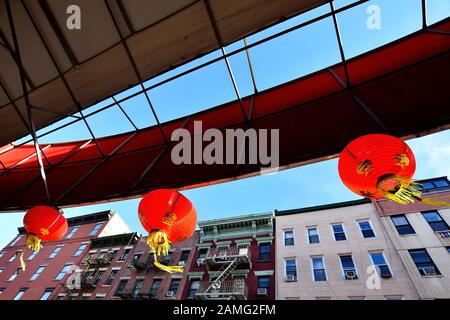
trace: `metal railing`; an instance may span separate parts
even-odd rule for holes
[[[222,260],[233,259],[237,257],[247,258],[245,259],[249,261],[251,260],[251,253],[248,247],[243,247],[231,246],[227,248],[225,248],[227,249],[214,247],[210,249],[206,257],[206,259]]]
[[[223,281],[216,285],[210,281],[201,281],[199,287],[196,292],[196,297],[206,299],[215,299],[213,298],[222,299],[246,299],[248,290],[247,286],[244,279],[235,279],[233,280],[227,280]],[[208,289],[212,286],[212,289]]]

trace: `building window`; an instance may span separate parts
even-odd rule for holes
[[[22,290],[21,288],[13,299],[14,300],[20,300],[27,290],[27,288],[22,288]]]
[[[327,279],[323,257],[312,257],[312,265],[313,271],[314,281],[327,281]]]
[[[157,297],[159,289],[160,289],[162,279],[154,279],[150,290],[150,295],[153,297]]]
[[[310,244],[320,243],[320,240],[317,228],[315,227],[313,228],[308,228],[307,230],[308,236],[308,240]]]
[[[371,224],[369,220],[365,220],[367,221],[360,221],[358,222],[363,238],[371,238],[375,237],[375,234],[372,228]]]
[[[262,261],[270,261],[271,259],[271,244],[269,243],[261,243],[259,246],[259,260]]]
[[[183,250],[180,257],[179,261],[182,262],[186,263],[189,257],[190,251],[186,250]]]
[[[428,190],[438,188],[450,187],[450,182],[444,177],[441,178],[438,178],[421,182],[422,187],[424,190]]]
[[[58,295],[56,299],[57,300],[64,300],[65,299],[65,295]]]
[[[266,289],[267,294],[269,293],[270,287],[270,276],[258,276],[257,279],[257,288],[260,289]]]
[[[293,230],[285,230],[284,233],[284,242],[285,246],[293,246],[294,244],[294,235]]]
[[[40,299],[41,300],[48,300],[48,299],[53,291],[53,289],[51,288],[46,288],[44,292]]]
[[[121,279],[116,290],[114,295],[117,296],[119,296],[124,292],[128,282],[128,279]]]
[[[285,272],[286,280],[289,281],[295,281],[297,278],[297,272],[296,259],[286,259],[285,262]]]
[[[171,252],[169,252],[169,254],[163,257],[163,259],[162,263],[166,265],[166,266],[170,265],[171,261],[172,261],[173,253]]]
[[[98,285],[98,284],[101,280],[105,272],[105,271],[102,270],[98,272],[93,283],[94,286]]]
[[[416,249],[412,250],[408,250],[419,272],[422,276],[431,276],[438,275],[442,274],[440,272],[434,263],[426,250],[427,249]]]
[[[20,241],[21,240],[23,236],[21,235],[18,236],[13,240],[9,246],[13,246],[17,244],[19,240]]]
[[[55,279],[56,280],[62,280],[69,270],[71,268],[72,264],[65,264],[63,268],[61,270],[57,275]]]
[[[96,294],[95,300],[104,300],[106,296],[106,294]]]
[[[0,295],[4,292],[5,288],[0,288]]]
[[[110,286],[113,282],[118,272],[118,270],[112,270],[110,274],[105,283],[106,286]]]
[[[21,270],[21,268],[17,268],[19,269],[15,269],[17,270],[12,274],[8,280],[8,281],[12,281],[16,279],[16,278],[19,274]]]
[[[392,274],[388,265],[384,257],[384,253],[378,252],[380,253],[370,253],[370,256],[374,266],[376,266],[377,272],[381,278],[391,278]]]
[[[450,253],[450,247],[445,248],[447,249],[448,253]]]
[[[144,280],[142,279],[137,279],[133,288],[133,295],[136,295],[140,293],[144,283]]]
[[[191,281],[187,297],[190,298],[195,298],[195,295],[197,291],[200,286],[200,281],[198,280],[191,280]]]
[[[4,272],[5,269],[4,268],[0,268],[0,274]]]
[[[80,256],[87,246],[87,244],[81,244],[79,248],[78,248],[74,254],[74,256]]]
[[[344,279],[349,280],[358,279],[357,273],[356,270],[353,259],[351,255],[341,255],[340,258],[342,268],[344,275]]]
[[[337,225],[332,225],[332,229],[334,234],[334,237],[336,241],[342,241],[347,240],[345,232],[342,224],[335,224]]]
[[[80,228],[78,227],[73,227],[70,232],[69,232],[65,238],[65,239],[69,239],[73,237],[73,236],[77,231]]]
[[[198,259],[205,259],[207,255],[208,251],[208,248],[200,248],[198,252]]]
[[[124,251],[118,260],[119,261],[125,261],[127,259],[131,249],[125,249]]]
[[[399,235],[402,235],[415,234],[415,232],[408,220],[404,214],[399,215],[391,216],[391,219]]]
[[[432,210],[430,211],[422,212],[422,214],[425,219],[429,224],[431,228],[435,231],[446,231],[450,229],[446,222],[445,222],[436,210]]]
[[[46,266],[45,265],[41,265],[41,267],[40,265],[34,274],[33,274],[29,280],[32,281],[36,280],[44,270]]]
[[[181,279],[173,279],[172,278],[171,283],[169,287],[169,291],[174,292],[175,295],[177,291],[180,283]]]
[[[18,256],[23,252],[20,250],[18,251],[16,251],[11,257],[8,261],[9,262],[13,262],[16,258]]]
[[[4,256],[5,252],[0,252],[0,258]]]
[[[103,224],[104,223],[97,223],[94,227],[90,233],[90,236],[96,235],[99,230]]]
[[[63,245],[58,245],[49,256],[48,259],[52,259],[60,252],[63,247]]]
[[[33,260],[35,256],[39,253],[39,250],[34,250],[36,251],[33,251],[27,259],[29,261]]]

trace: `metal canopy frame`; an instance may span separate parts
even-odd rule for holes
[[[32,137],[31,139],[14,146],[10,149],[0,153],[6,153],[30,142],[34,143],[40,171],[48,199],[50,204],[57,205],[61,199],[68,194],[137,135],[141,131],[120,104],[141,94],[145,94],[146,100],[164,140],[164,144],[156,157],[150,161],[140,177],[133,183],[123,197],[133,194],[133,190],[146,176],[167,151],[172,144],[168,139],[154,107],[150,99],[149,91],[184,76],[220,61],[224,61],[238,102],[239,101],[244,120],[247,126],[251,118],[254,105],[254,96],[258,91],[251,61],[249,50],[262,44],[309,25],[327,18],[332,18],[345,78],[341,79],[331,67],[327,69],[336,80],[353,98],[364,111],[386,132],[390,132],[389,128],[367,103],[354,92],[349,74],[337,17],[338,14],[369,1],[365,0],[356,1],[338,9],[334,7],[333,0],[329,1],[330,11],[324,14],[281,31],[249,44],[243,38],[244,46],[229,53],[225,51],[223,41],[210,5],[209,0],[202,0],[206,7],[215,36],[220,48],[222,55],[165,79],[147,87],[143,84],[146,80],[141,76],[128,46],[126,39],[121,31],[108,1],[103,0],[126,52],[129,60],[139,81],[139,90],[119,100],[115,97],[119,92],[109,97],[114,101],[92,112],[85,114],[82,109],[57,62],[36,23],[33,18],[25,1],[21,0],[21,4],[35,29],[61,79],[80,115],[70,114],[63,115],[75,119],[41,134],[37,135],[34,127],[32,109],[44,112],[56,112],[41,106],[33,105],[28,96],[26,85],[34,86],[23,67],[14,26],[10,4],[10,0],[6,0],[10,27],[13,37],[15,51],[11,46],[0,29],[0,37],[3,49],[8,50],[16,62],[18,67],[23,90],[29,125],[22,115],[4,83],[0,80],[0,87],[5,93]],[[100,161],[55,199],[51,198],[45,175],[45,171],[50,171],[70,158],[93,140],[100,154]],[[134,132],[109,153],[104,153],[87,120],[89,117],[116,106],[134,128]],[[90,134],[92,139],[87,141],[55,163],[50,163],[38,142],[38,139],[73,124],[79,121],[83,121]],[[249,112],[247,113],[228,58],[245,51],[253,87]],[[72,63],[78,63],[72,50],[63,35],[50,9],[46,0],[38,0],[40,5]],[[446,31],[430,29],[427,24],[426,0],[422,0],[422,31],[450,34]],[[117,5],[131,34],[135,33],[134,29],[121,0],[116,0]],[[4,171],[0,176],[14,170],[15,166],[26,160],[24,159],[8,169],[0,160],[0,164]],[[36,177],[18,189],[18,191],[24,190],[40,178]],[[191,117],[186,115],[183,125],[179,128],[185,128],[190,121]],[[41,153],[49,165],[45,166],[41,158]]]

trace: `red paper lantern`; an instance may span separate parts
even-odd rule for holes
[[[176,266],[170,267],[162,265],[156,260],[156,256],[161,254],[167,255],[170,249],[170,243],[175,243],[183,241],[191,237],[195,230],[197,222],[197,216],[195,208],[191,202],[180,193],[174,190],[166,189],[159,189],[148,193],[142,199],[139,204],[138,211],[138,215],[141,223],[149,234],[147,242],[151,250],[155,255],[155,260],[154,264],[165,271],[172,272],[182,272],[183,268]]]
[[[369,198],[375,199],[388,198],[399,203],[404,204],[412,202],[420,196],[420,192],[412,181],[416,166],[414,154],[406,143],[401,139],[385,134],[370,134],[358,138],[349,143],[341,153],[338,166],[341,179],[348,188],[359,195]]]
[[[61,212],[51,207],[43,206],[36,206],[27,211],[23,220],[24,227],[27,232],[27,238],[26,245],[31,249],[37,250],[38,248],[31,245],[33,244],[28,245],[27,242],[30,242],[32,238],[39,238],[31,242],[39,241],[37,244],[40,249],[40,242],[54,241],[62,239],[67,232],[68,228],[68,224],[66,219]]]

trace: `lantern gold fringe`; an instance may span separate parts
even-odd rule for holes
[[[34,251],[42,249],[41,240],[37,235],[30,233],[29,232],[26,236],[25,243],[26,248],[27,248]]]
[[[379,182],[378,185],[379,192],[389,199],[400,204],[405,205],[411,203],[413,203],[420,198],[421,194],[419,187],[420,185],[416,182],[412,181],[412,179],[407,178],[403,178],[396,176],[389,176]],[[394,192],[387,190],[383,190],[380,186],[387,180],[392,180],[396,182],[398,189]]]
[[[403,205],[406,205],[410,203],[414,203],[416,200],[421,202],[425,204],[446,207],[450,207],[450,203],[448,203],[428,198],[421,198],[422,193],[420,189],[422,185],[409,179],[396,176],[391,176],[385,179],[392,179],[398,183],[398,189],[395,193],[383,190],[379,187],[379,191],[384,194],[385,197],[393,201]],[[379,183],[379,186],[386,180],[384,179]]]
[[[170,241],[169,241],[166,233],[162,231],[156,230],[149,233],[147,240],[147,244],[149,245],[151,251],[154,255],[154,265],[158,268],[166,272],[172,273],[179,272],[183,272],[184,269],[183,266],[167,266],[157,261],[157,256],[163,255],[165,256],[169,254],[170,246]]]

